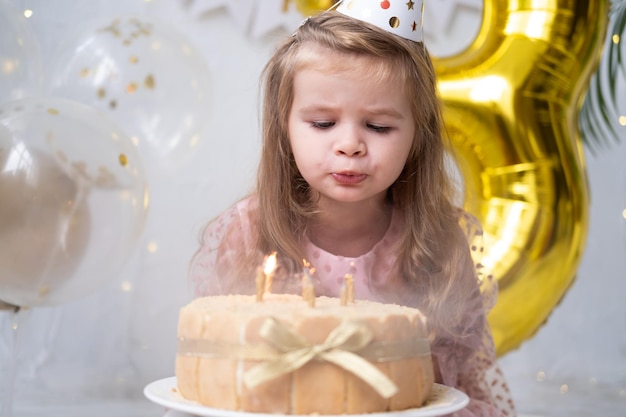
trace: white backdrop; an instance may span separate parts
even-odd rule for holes
[[[289,33],[301,18],[293,11],[282,20],[261,18],[271,11],[280,10],[283,0],[152,0],[11,0],[13,7],[34,11],[28,22],[40,44],[44,71],[63,64],[64,49],[93,18],[135,15],[159,19],[175,26],[204,57],[210,77],[211,99],[205,110],[208,123],[195,147],[174,167],[165,165],[161,159],[147,157],[144,162],[151,198],[146,225],[140,241],[123,271],[92,295],[59,306],[35,308],[14,315],[6,311],[0,312],[0,383],[4,405],[12,391],[14,416],[160,416],[162,409],[143,399],[142,390],[148,382],[173,375],[177,310],[192,297],[186,281],[186,267],[197,246],[197,234],[204,223],[246,192],[253,180],[259,147],[257,111],[258,76],[277,39]],[[567,295],[535,337],[500,359],[520,411],[525,415],[626,417],[626,302],[626,165],[626,139],[596,154],[586,151],[592,200],[588,242],[577,279]],[[481,1],[446,1],[452,26],[473,28]],[[460,46],[468,35],[454,32],[429,34],[433,51],[444,54]],[[258,8],[253,16],[233,16],[232,11],[242,2]],[[621,85],[617,96],[626,97],[626,87]],[[621,102],[621,113],[626,113],[626,103]]]

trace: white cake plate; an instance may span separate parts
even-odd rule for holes
[[[144,390],[144,395],[151,401],[169,409],[204,417],[277,417],[277,414],[268,414],[243,412],[213,408],[202,405],[196,402],[184,399],[178,392],[176,377],[169,377],[148,384]],[[352,414],[348,417],[436,417],[457,411],[465,407],[469,403],[469,398],[465,393],[450,387],[439,384],[435,384],[428,399],[422,407],[393,412],[386,412],[362,414]],[[327,417],[340,417],[338,416],[323,416]]]

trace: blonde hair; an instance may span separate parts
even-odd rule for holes
[[[280,45],[265,67],[262,80],[263,94],[262,151],[257,180],[258,210],[258,247],[264,254],[277,249],[283,263],[289,261],[298,264],[303,257],[300,241],[305,232],[307,220],[315,214],[315,204],[310,199],[309,187],[297,169],[288,138],[288,119],[293,99],[293,82],[296,71],[319,49],[352,56],[369,57],[380,64],[377,68],[385,73],[381,76],[399,76],[406,86],[406,93],[410,100],[416,129],[414,141],[403,171],[388,191],[388,199],[403,213],[405,228],[393,276],[403,281],[413,291],[385,291],[384,297],[391,301],[414,305],[427,310],[431,319],[447,328],[457,326],[467,306],[463,300],[471,297],[466,292],[476,288],[475,274],[466,239],[458,224],[458,210],[452,204],[452,187],[445,168],[446,147],[442,130],[442,119],[434,69],[428,53],[422,44],[400,38],[368,24],[333,12],[327,12],[310,19]]]

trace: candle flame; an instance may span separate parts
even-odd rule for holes
[[[276,252],[272,252],[266,259],[264,268],[264,272],[267,276],[268,275],[272,274],[276,268],[276,260],[277,254]]]
[[[306,259],[302,259],[303,265],[305,269],[304,270],[306,276],[310,279],[312,275],[314,275],[316,270]]]

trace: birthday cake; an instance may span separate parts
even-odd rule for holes
[[[400,410],[422,406],[430,394],[434,379],[425,318],[419,310],[403,306],[359,300],[346,303],[337,298],[321,297],[309,299],[296,295],[267,294],[261,299],[252,295],[229,295],[198,298],[180,309],[178,331],[178,350],[176,362],[177,391],[185,398],[213,408],[250,412],[284,414],[356,414]]]

